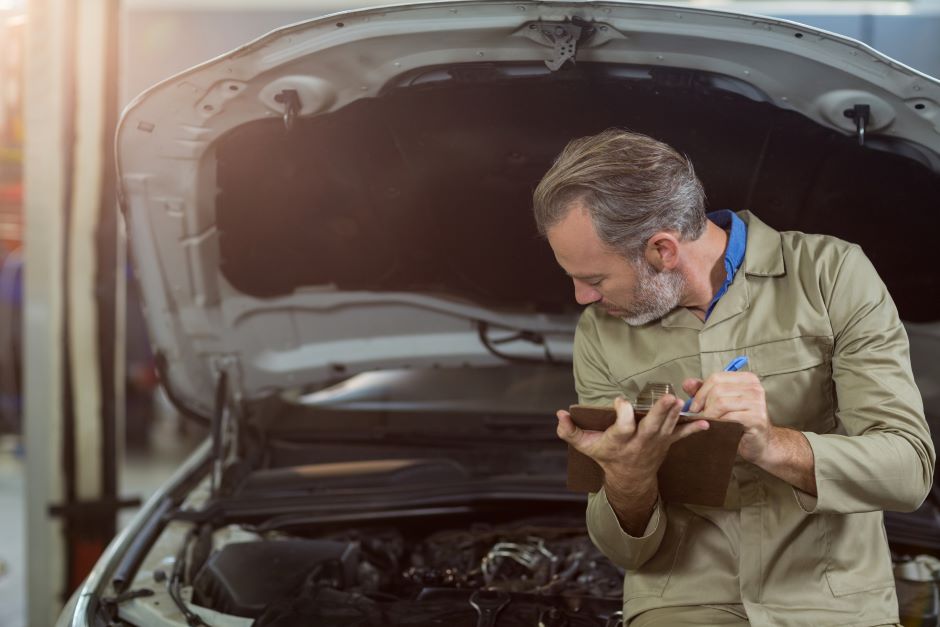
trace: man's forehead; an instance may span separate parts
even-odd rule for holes
[[[584,280],[600,278],[608,273],[612,262],[619,261],[619,255],[604,244],[597,234],[590,216],[583,207],[575,206],[568,212],[564,218],[547,231],[547,237],[559,264],[570,277]]]
[[[586,249],[600,250],[604,248],[603,242],[599,238],[589,213],[585,207],[579,203],[573,203],[563,217],[547,231],[547,237],[553,249],[575,250]]]
[[[604,272],[604,273],[581,274],[569,272],[566,271],[565,273],[569,278],[576,279],[580,281],[591,283],[599,280],[607,278],[608,273]]]

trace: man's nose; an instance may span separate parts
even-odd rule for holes
[[[576,302],[581,305],[587,305],[598,301],[602,299],[602,295],[596,289],[584,282],[573,278],[575,297]]]

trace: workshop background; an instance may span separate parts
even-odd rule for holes
[[[69,564],[68,580],[74,585],[83,578],[117,528],[205,435],[177,417],[159,390],[115,204],[112,135],[120,110],[145,88],[192,65],[214,57],[278,27],[339,10],[383,3],[301,0],[0,0],[0,627],[52,625],[62,604],[55,578]],[[781,17],[853,37],[924,73],[940,77],[940,0],[857,2],[743,2],[702,0],[691,4]],[[63,456],[63,437],[74,444]]]

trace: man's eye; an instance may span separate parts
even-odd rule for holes
[[[603,279],[597,279],[597,280],[589,282],[588,284],[593,287],[598,287],[603,281]]]

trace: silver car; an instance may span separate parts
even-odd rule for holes
[[[263,626],[310,625],[616,625],[621,607],[622,573],[596,550],[584,532],[584,496],[565,489],[566,448],[555,436],[554,410],[576,401],[569,367],[578,306],[530,216],[531,191],[567,140],[614,126],[650,133],[692,157],[713,208],[750,209],[775,228],[834,234],[862,245],[891,290],[911,335],[914,366],[935,430],[940,412],[940,274],[935,251],[940,225],[940,83],[850,39],[790,22],[726,12],[618,2],[435,2],[350,12],[289,26],[157,85],[137,98],[122,117],[117,140],[121,201],[163,386],[181,413],[209,427],[211,437],[117,537],[61,617],[60,625]],[[934,609],[908,601],[910,595],[937,595],[930,555],[940,553],[940,497],[936,490],[919,512],[887,517],[905,620],[926,620]]]

